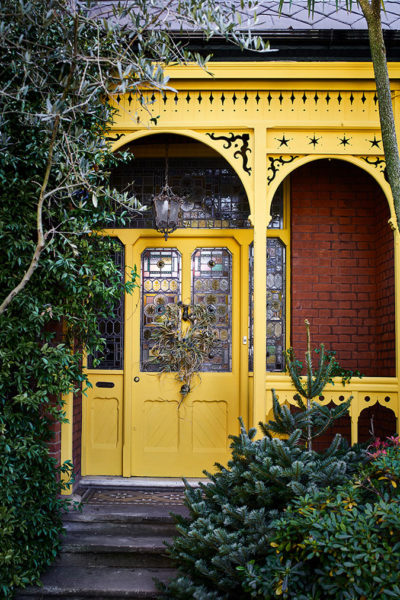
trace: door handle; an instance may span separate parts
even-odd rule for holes
[[[140,378],[137,376],[135,376],[133,380],[135,383],[136,381],[136,383],[140,381]]]

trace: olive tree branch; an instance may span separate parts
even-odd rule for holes
[[[9,293],[0,306],[0,316],[4,313],[9,305],[18,293],[22,291],[30,280],[38,265],[50,231],[44,233],[43,228],[43,204],[45,200],[45,194],[48,184],[53,163],[53,158],[55,145],[61,118],[60,112],[55,117],[52,130],[46,167],[37,205],[36,216],[37,242],[35,248],[30,264],[20,281]],[[73,76],[76,64],[78,29],[78,19],[75,15],[74,22],[74,31],[73,54],[71,66],[62,96],[63,102],[66,98],[73,80]]]

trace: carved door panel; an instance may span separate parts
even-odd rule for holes
[[[132,414],[125,417],[130,419],[132,429],[124,428],[131,436],[131,474],[145,476],[201,476],[203,469],[212,469],[214,462],[226,462],[229,458],[229,433],[237,433],[239,410],[239,381],[240,247],[233,239],[181,238],[173,237],[166,242],[158,238],[139,239],[134,246],[133,259],[135,264],[140,265],[140,300],[125,333],[131,337],[133,346],[132,377]],[[211,305],[216,315],[215,331],[218,341],[215,353],[203,364],[202,372],[193,381],[192,388],[179,407],[181,382],[176,381],[174,373],[160,373],[155,363],[151,361],[151,333],[166,304],[179,302]]]

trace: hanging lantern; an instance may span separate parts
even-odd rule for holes
[[[156,229],[164,234],[165,240],[167,240],[169,234],[176,230],[179,224],[180,209],[183,199],[175,194],[173,192],[168,183],[168,153],[166,147],[165,180],[164,186],[161,190],[153,199],[154,221]]]

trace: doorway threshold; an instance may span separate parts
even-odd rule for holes
[[[162,477],[132,477],[110,476],[83,476],[79,481],[79,485],[88,488],[115,488],[138,489],[142,490],[149,489],[184,489],[184,483],[182,478]],[[200,483],[208,484],[208,478],[193,478],[187,477],[186,479],[191,487],[198,487]]]

